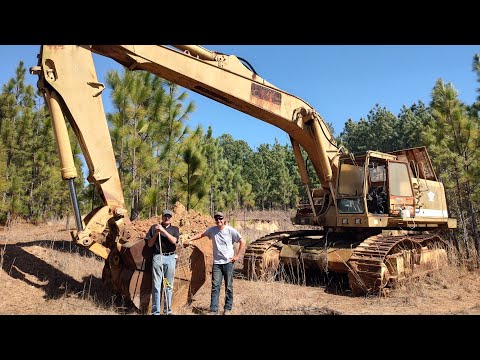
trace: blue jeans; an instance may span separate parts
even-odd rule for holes
[[[232,310],[233,302],[233,272],[234,264],[235,263],[231,262],[226,264],[213,264],[212,277],[211,301],[210,306],[210,312],[218,312],[219,302],[220,289],[222,284],[222,276],[225,281],[225,301],[224,310]]]
[[[163,314],[171,314],[172,296],[176,261],[175,254],[165,256],[165,255],[156,254],[153,256],[152,271],[152,315],[160,315],[160,310],[162,294],[164,290],[164,295]],[[168,282],[164,288],[163,276]]]

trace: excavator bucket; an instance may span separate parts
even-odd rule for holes
[[[174,313],[178,313],[181,308],[192,303],[194,295],[205,285],[210,283],[211,279],[211,273],[213,265],[213,248],[211,240],[205,237],[198,240],[192,245],[187,248],[180,248],[177,245],[177,260],[175,277],[173,289],[172,304],[172,309]]]
[[[111,281],[113,285],[122,295],[131,300],[135,307],[143,313],[148,313],[151,308],[152,276],[152,260],[153,256],[152,249],[147,246],[143,238],[139,238],[133,241],[123,244],[120,251],[113,249],[104,267],[104,280]],[[173,284],[172,309],[174,313],[192,302],[193,297],[204,284],[209,281],[213,262],[212,253],[213,253],[212,244],[209,239],[203,238],[188,248],[184,248],[180,245],[177,246],[177,261],[175,278]]]
[[[147,246],[142,238],[131,241],[121,245],[120,252],[114,244],[108,257],[105,262],[102,277],[105,284],[110,284],[115,290],[134,304],[136,308],[143,312],[147,312],[151,297],[152,281],[151,268],[152,270],[152,250]]]

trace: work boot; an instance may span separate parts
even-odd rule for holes
[[[232,310],[224,310],[223,315],[231,315],[232,314]]]
[[[210,311],[206,314],[209,315],[218,315],[218,312],[216,311]]]

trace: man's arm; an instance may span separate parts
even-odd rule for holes
[[[176,244],[179,236],[175,236],[171,234],[161,225],[156,225],[159,226],[159,232],[169,240],[172,244]],[[177,230],[176,234],[178,234],[179,235]]]
[[[201,238],[205,236],[207,236],[207,231],[202,232],[204,233],[198,233],[190,238],[184,241],[183,243],[184,247],[186,247],[190,245],[193,240],[196,240]]]
[[[167,238],[172,244],[176,244],[178,240],[178,237],[174,237],[176,236],[170,234],[161,224],[157,224],[154,228],[151,229],[147,235],[147,246],[152,247],[155,243],[159,235],[160,234],[161,234]],[[148,237],[149,233],[153,233],[153,234],[149,239]]]
[[[240,258],[243,257],[246,247],[246,241],[242,238],[240,238],[239,241],[240,244],[239,247],[237,254],[233,257],[229,259],[230,262],[234,262]]]
[[[148,247],[152,247],[155,243],[158,235],[158,231],[155,231],[154,227],[152,226],[147,234],[146,238],[145,239],[147,242]]]

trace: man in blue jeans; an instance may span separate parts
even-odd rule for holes
[[[176,262],[176,247],[180,234],[178,227],[171,225],[172,210],[164,210],[162,214],[162,223],[152,225],[145,237],[148,246],[153,248],[152,277],[152,315],[160,315],[160,307],[162,291],[164,292],[164,300],[163,313],[167,315],[172,315],[172,296]]]
[[[212,281],[210,310],[210,314],[217,314],[219,309],[219,300],[220,290],[222,282],[222,277],[225,281],[225,294],[224,315],[230,314],[233,306],[233,270],[235,261],[243,256],[246,246],[246,242],[241,236],[237,230],[230,226],[226,225],[223,213],[217,212],[214,216],[216,226],[211,227],[201,234],[197,234],[184,242],[184,246],[188,246],[193,241],[201,238],[205,236],[210,238],[213,242],[213,258]],[[240,244],[237,254],[235,255],[233,243],[239,242]]]

